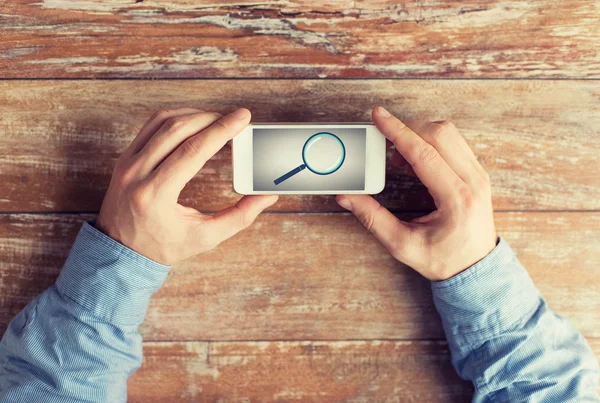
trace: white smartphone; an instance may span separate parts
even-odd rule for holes
[[[376,194],[381,192],[385,185],[386,139],[373,124],[311,123],[262,123],[249,125],[233,139],[233,185],[236,192],[242,194]]]

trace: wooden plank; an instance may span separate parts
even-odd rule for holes
[[[328,342],[222,342],[218,343],[188,342],[144,343],[144,365],[129,381],[129,402],[153,403],[177,401],[184,402],[245,402],[249,401],[272,402],[300,401],[327,402],[469,402],[474,392],[471,384],[459,378],[452,367],[446,345],[442,342],[412,341],[378,341]],[[588,339],[596,356],[600,358],[600,339]]]
[[[144,343],[144,365],[129,381],[129,401],[146,403],[179,401],[184,402],[211,401],[234,402],[250,401],[271,402],[293,401],[330,402],[469,402],[473,393],[471,383],[459,379],[450,363],[450,356],[444,342],[410,341],[376,341],[338,342],[234,342],[206,343],[200,342]],[[600,339],[588,339],[596,356],[600,358]]]
[[[452,367],[446,345],[442,342],[388,341],[348,342],[264,342],[204,343],[200,342],[144,343],[144,366],[129,379],[129,402],[288,402],[292,401],[333,402],[469,402],[473,392],[471,384],[460,379]]]
[[[15,0],[0,4],[0,67],[3,77],[17,78],[100,77],[193,77],[197,78],[242,77],[286,77],[290,78],[357,77],[532,78],[598,78],[600,74],[599,52],[600,26],[598,3],[591,0],[504,1],[500,0],[462,1],[333,0],[324,3],[305,0],[229,1],[225,2],[177,0],[155,2],[139,1]]]
[[[108,183],[114,160],[153,111],[162,108],[189,106],[225,112],[243,104],[254,112],[254,121],[368,121],[373,105],[383,104],[403,118],[439,120],[445,118],[454,120],[492,176],[495,209],[529,210],[600,209],[600,178],[596,173],[600,160],[600,81],[462,81],[334,80],[247,80],[171,81],[0,81],[0,150],[0,211],[90,211],[97,211]],[[232,191],[230,149],[225,149],[206,165],[200,175],[191,182],[182,195],[183,202],[203,210],[213,211],[231,204],[239,197]],[[426,209],[434,207],[426,191],[417,180],[389,167],[386,189],[379,197],[383,204],[398,211]],[[273,209],[287,211],[328,211],[340,209],[331,196],[284,197]]]
[[[471,384],[458,378],[450,363],[450,356],[444,343],[420,341],[377,341],[348,342],[244,342],[206,343],[200,342],[144,343],[144,365],[129,381],[129,401],[147,403],[158,402],[246,402],[250,401],[271,402],[305,401],[318,402],[469,402],[474,392]],[[596,356],[600,358],[600,339],[590,339],[589,342]]]
[[[180,264],[171,271],[165,285],[153,298],[142,332],[148,341],[219,340],[319,340],[444,338],[440,323],[432,303],[429,283],[414,272],[398,263],[348,214],[263,214],[250,229],[227,241],[216,249]],[[552,308],[567,318],[588,337],[600,337],[600,213],[551,213],[526,212],[522,213],[496,213],[497,230],[512,246]],[[53,283],[83,217],[72,215],[18,215],[0,215],[0,252],[3,262],[0,272],[0,334],[9,320],[33,297]]]

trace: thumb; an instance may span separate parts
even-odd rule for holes
[[[236,234],[240,231],[250,226],[261,212],[272,205],[278,200],[278,196],[274,195],[251,195],[242,197],[235,205],[227,208],[216,213],[201,224],[202,230],[207,232],[216,244],[220,243]]]
[[[340,206],[350,211],[356,216],[366,229],[370,231],[388,250],[393,256],[399,260],[403,260],[401,254],[400,246],[403,240],[408,236],[411,229],[409,224],[400,220],[378,202],[372,197],[368,195],[338,195],[336,200]]]

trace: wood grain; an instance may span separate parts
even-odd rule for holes
[[[191,259],[173,268],[164,286],[153,298],[142,332],[147,341],[220,340],[289,340],[442,339],[443,335],[438,316],[432,304],[429,283],[414,272],[396,262],[351,215],[336,214],[263,214],[253,226],[212,251]],[[517,212],[496,214],[498,232],[511,244],[551,307],[567,318],[588,337],[600,337],[600,213],[563,213]],[[0,334],[9,320],[31,299],[54,282],[82,219],[94,216],[6,214],[0,216],[0,255],[4,261],[0,273]]]
[[[600,177],[596,174],[600,163],[600,81],[524,81],[454,80],[425,81],[417,80],[298,80],[110,81],[8,81],[0,82],[0,150],[0,211],[39,212],[98,211],[116,158],[155,109],[189,106],[226,113],[237,106],[247,106],[254,112],[254,121],[369,121],[372,106],[382,104],[404,119],[454,120],[492,177],[495,208],[499,210],[577,210],[600,209]],[[230,149],[223,149],[183,191],[182,202],[206,211],[219,210],[240,198],[232,190]],[[399,211],[428,209],[434,207],[424,187],[417,180],[389,167],[386,189],[379,197],[384,206]],[[284,197],[272,209],[283,211],[331,211],[340,209],[331,196]]]
[[[131,379],[129,385],[129,402],[155,403],[176,401],[185,402],[287,402],[293,401],[314,402],[395,402],[422,402],[451,403],[470,402],[473,392],[471,384],[458,378],[450,363],[450,357],[445,343],[421,341],[386,341],[376,340],[353,342],[232,342],[206,343],[200,342],[144,343],[144,365]],[[588,339],[589,343],[596,356],[600,358],[600,339]]]
[[[404,119],[454,120],[492,177],[498,232],[511,244],[551,307],[586,335],[596,355],[600,356],[600,131],[600,80],[600,71],[600,3],[592,0],[493,0],[443,1],[379,0],[281,1],[223,0],[13,0],[0,3],[0,335],[18,310],[54,282],[83,219],[95,219],[115,160],[154,109],[188,106],[225,113],[241,105],[253,110],[254,121],[368,121],[371,108],[380,103]],[[171,271],[164,287],[155,295],[141,331],[145,339],[143,367],[129,380],[129,402],[452,402],[469,402],[474,389],[455,375],[427,281],[393,259],[352,216],[341,212],[331,196],[285,197],[250,228],[214,250],[180,264]],[[182,193],[181,202],[210,213],[233,203],[239,198],[231,188],[231,152],[228,147],[214,157]],[[425,188],[415,179],[388,167],[387,187],[378,200],[400,215],[434,208]],[[161,81],[118,80],[114,78],[169,78]],[[39,80],[104,78],[109,81]],[[212,80],[176,80],[172,78],[208,78]]]
[[[325,2],[298,0],[256,2],[249,0],[219,2],[182,0],[159,1],[47,0],[15,0],[0,3],[0,70],[5,78],[143,77],[162,78],[174,77],[215,78],[225,77],[352,78],[360,77],[449,78],[598,78],[600,74],[599,46],[600,40],[599,4],[592,0],[503,1],[499,0],[459,1],[336,0]]]
[[[473,392],[471,384],[460,379],[452,367],[446,345],[442,342],[384,341],[353,342],[266,342],[204,343],[200,342],[144,343],[144,365],[129,381],[129,402],[289,402],[293,401],[312,402],[469,402]]]

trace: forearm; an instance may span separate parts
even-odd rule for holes
[[[453,363],[460,376],[473,382],[476,389],[474,401],[522,401],[526,400],[579,401],[586,398],[598,402],[598,363],[583,336],[567,322],[549,309],[528,275],[506,243],[501,239],[498,246],[484,259],[469,269],[446,281],[432,283],[435,304],[441,316],[452,355]]]
[[[91,402],[117,402],[126,400],[126,379],[141,365],[142,351],[142,339],[137,330],[145,315],[150,297],[163,283],[169,268],[153,262],[121,245],[85,223],[56,284],[39,296],[12,320],[0,344],[0,401]]]

